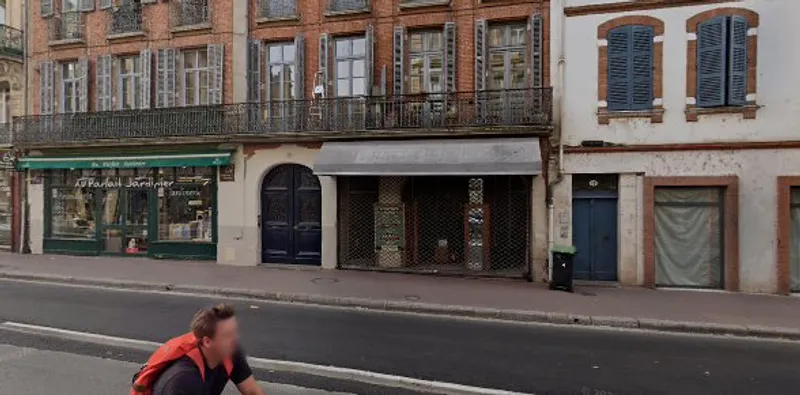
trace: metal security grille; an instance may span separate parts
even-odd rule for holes
[[[523,277],[529,270],[531,176],[495,176],[473,177],[426,176],[422,177],[339,177],[338,217],[339,221],[339,265],[343,268],[507,277]]]

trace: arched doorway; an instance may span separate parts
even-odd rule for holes
[[[261,191],[261,225],[262,263],[277,263],[319,265],[321,257],[321,197],[319,180],[308,167],[295,164],[286,164],[272,169],[263,180]]]

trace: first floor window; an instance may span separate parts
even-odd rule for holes
[[[443,61],[444,57],[443,38],[443,33],[440,31],[433,31],[429,32],[414,32],[409,35],[409,91],[411,94],[428,93],[440,93],[444,91],[443,72]]]
[[[65,62],[60,65],[61,69],[61,82],[62,103],[61,113],[74,113],[79,111],[80,107],[80,81],[79,62]]]
[[[128,56],[119,59],[119,85],[120,93],[119,108],[125,110],[138,108],[140,103],[142,102],[141,97],[142,91],[141,79],[142,73],[141,62],[139,56]]]
[[[0,89],[0,124],[9,123],[11,122],[10,107],[10,93],[8,89]]]
[[[698,24],[697,35],[697,93],[696,102],[698,107],[737,106],[746,104],[747,88],[748,54],[747,46],[749,25],[746,19],[740,16],[721,16]]]
[[[207,49],[199,49],[197,50],[188,50],[183,52],[183,75],[184,97],[184,105],[191,106],[208,105],[208,93],[209,83],[208,54]]]
[[[294,43],[279,43],[268,45],[267,49],[268,61],[268,89],[267,96],[268,100],[290,100],[295,99],[294,95],[295,79],[297,78],[295,60],[295,47]]]
[[[525,57],[527,28],[525,24],[505,24],[490,26],[489,31],[489,89],[495,90],[516,89],[526,88],[526,64]]]
[[[348,37],[336,39],[335,44],[335,66],[336,90],[336,96],[340,97],[363,96],[367,94],[366,79],[366,37]]]
[[[215,168],[198,167],[194,168],[187,167],[185,168],[167,168],[159,169],[159,179],[173,182],[170,186],[159,191],[158,205],[159,209],[159,240],[202,242],[211,242],[213,237],[212,216],[215,173]]]
[[[653,109],[653,39],[654,29],[650,26],[631,25],[618,27],[609,32],[607,38],[607,66],[608,72],[607,95],[608,109],[612,111],[639,110]]]

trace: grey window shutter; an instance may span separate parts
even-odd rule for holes
[[[156,63],[157,63],[156,72],[156,107],[162,108],[175,106],[176,88],[176,53],[174,49],[170,48],[158,49]]]
[[[40,0],[40,10],[41,16],[46,17],[53,15],[54,10],[53,9],[53,0]]]
[[[304,82],[305,78],[304,64],[305,58],[305,42],[303,34],[299,33],[295,38],[295,71],[296,69],[295,78],[295,83],[294,87],[295,91],[294,96],[296,100],[300,100],[304,98],[305,90]]]
[[[54,101],[55,97],[54,92],[54,63],[51,61],[42,61],[40,65],[40,114],[45,115],[53,114]]]
[[[89,105],[89,96],[88,87],[89,83],[88,79],[89,69],[89,63],[88,58],[79,58],[79,90],[78,97],[79,95],[78,112],[87,112]]]
[[[374,69],[374,48],[376,43],[375,36],[375,26],[371,24],[366,27],[365,42],[366,47],[365,62],[366,89],[365,96],[371,96],[373,91]]]
[[[248,49],[248,102],[260,103],[261,99],[262,85],[261,81],[262,43],[260,40],[256,40],[250,39]]]
[[[329,97],[328,92],[329,84],[328,80],[329,72],[329,60],[330,54],[329,50],[330,46],[330,36],[326,33],[322,33],[319,38],[319,75],[320,75],[318,83],[324,88],[326,97]]]
[[[485,90],[486,76],[486,44],[487,24],[486,20],[475,20],[475,55],[476,59],[475,64],[475,90],[480,91]]]
[[[648,26],[633,26],[632,29],[631,51],[630,68],[632,75],[631,84],[631,101],[630,105],[632,110],[643,110],[652,109],[653,105],[653,41],[654,31],[652,27]]]
[[[209,71],[208,103],[211,105],[223,104],[223,79],[224,57],[224,44],[209,44],[207,48],[208,53]]]
[[[444,61],[445,72],[446,92],[453,93],[456,91],[456,50],[457,46],[456,41],[456,24],[453,22],[446,22],[444,28],[443,37],[444,35],[445,63]]]
[[[80,0],[79,3],[79,10],[82,11],[93,11],[95,6],[95,0]]]
[[[111,67],[112,59],[111,55],[104,55],[98,57],[96,61],[96,77],[95,81],[96,91],[96,111],[111,111],[111,89],[112,85],[111,78]]]
[[[531,37],[531,60],[530,68],[531,72],[531,86],[534,88],[540,88],[544,86],[543,45],[543,18],[541,14],[535,14],[530,17],[529,25]]]
[[[117,88],[112,91],[112,107],[116,110],[123,110],[123,99],[121,67],[121,59],[115,57],[112,62],[112,74],[113,86]]]
[[[607,70],[608,75],[607,80],[607,92],[606,99],[608,109],[612,111],[630,110],[632,99],[632,69],[630,59],[632,55],[632,26],[623,26],[614,29],[609,32],[607,38],[608,45],[607,52],[608,65]]]
[[[405,44],[404,42],[405,38],[405,28],[402,26],[394,26],[393,53],[393,94],[399,96],[403,94],[404,90],[404,80],[405,76],[404,71],[405,56],[404,52]]]
[[[725,104],[725,96],[727,52],[727,18],[722,16],[699,24],[697,38],[697,92],[696,103],[698,107],[708,107],[721,106]]]
[[[747,32],[749,28],[747,20],[740,16],[731,16],[729,36],[728,42],[730,43],[728,74],[728,105],[746,105],[747,87],[748,55],[747,48]]]
[[[112,7],[113,5],[113,0],[100,0],[99,8],[102,10],[103,9],[107,9]]]
[[[65,89],[65,85],[63,75],[63,71],[62,64],[55,63],[55,83],[59,90],[57,96],[57,100],[58,108],[55,110],[59,113],[65,113]]]
[[[140,81],[141,85],[141,103],[139,103],[139,108],[144,109],[149,109],[151,106],[151,89],[152,85],[151,81],[152,63],[152,51],[149,49],[145,49],[140,52],[139,60],[142,72]]]

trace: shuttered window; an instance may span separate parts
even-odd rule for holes
[[[431,93],[440,93],[444,91],[444,68],[443,35],[443,31],[427,31],[423,32],[413,32],[409,34],[408,53],[409,51],[409,83],[408,90],[410,94]]]
[[[175,105],[176,89],[176,50],[171,48],[163,48],[158,50],[156,62],[156,108],[172,107]]]
[[[118,69],[117,108],[123,110],[137,109],[142,101],[142,87],[141,83],[142,75],[142,67],[139,56],[126,56],[118,59]]]
[[[75,113],[81,111],[82,87],[82,75],[80,63],[76,61],[60,63],[58,68],[60,80],[60,84],[59,109],[61,113]]]
[[[526,87],[526,62],[525,57],[527,41],[527,26],[523,24],[504,24],[490,26],[488,33],[488,89],[493,90],[521,89]]]
[[[200,50],[191,50],[183,51],[181,55],[183,60],[182,65],[183,77],[182,79],[184,106],[192,106],[207,105],[209,96],[208,90],[209,84],[208,52],[205,48]]]
[[[55,70],[53,61],[44,61],[40,63],[40,113],[43,115],[49,115],[54,113],[54,78]]]
[[[747,86],[747,66],[748,62],[747,43],[747,32],[749,28],[747,20],[739,16],[722,16],[698,24],[697,41],[697,89],[696,106],[701,107],[738,106],[746,104]]]
[[[262,59],[263,46],[261,41],[251,39],[248,43],[248,102],[261,103],[262,77],[261,65]]]
[[[297,0],[260,0],[260,16],[266,18],[289,18],[297,16]]]
[[[267,100],[295,100],[295,87],[297,75],[297,71],[295,62],[296,54],[295,43],[274,43],[267,46],[266,54],[267,56]]]
[[[363,37],[345,37],[336,39],[334,47],[335,66],[334,73],[335,77],[336,97],[362,96],[367,95],[367,39]]]
[[[613,111],[647,110],[653,108],[653,27],[632,25],[619,27],[610,31],[607,37],[608,45],[608,79],[607,94],[608,110]]]

